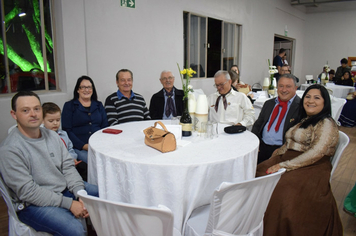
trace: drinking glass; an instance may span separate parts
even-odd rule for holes
[[[218,123],[214,121],[212,123],[212,134],[213,138],[218,138]]]
[[[172,117],[171,120],[171,124],[174,125],[179,125],[180,121],[180,118],[182,117],[178,116],[176,117]]]
[[[201,122],[200,129],[199,133],[198,133],[200,137],[205,138],[207,130],[207,122]]]
[[[208,139],[213,139],[213,124],[211,122],[207,122],[206,127],[206,133],[205,138]]]

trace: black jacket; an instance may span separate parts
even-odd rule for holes
[[[164,107],[165,106],[164,102],[165,102],[163,89],[153,95],[150,101],[150,106],[149,108],[151,119],[155,120],[164,118],[163,117]],[[174,88],[173,87],[175,95],[174,97],[177,116],[181,116],[183,111],[183,100],[184,94],[183,90],[181,90]]]

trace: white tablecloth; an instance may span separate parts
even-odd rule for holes
[[[304,91],[305,90],[311,85],[313,84],[301,84],[300,87],[300,89]]]
[[[223,181],[235,182],[247,179],[254,178],[256,169],[259,140],[255,135],[248,131],[238,134],[231,135],[224,133],[220,133],[218,138],[207,140],[196,136],[196,132],[192,137],[182,139],[193,142],[183,147],[178,146],[176,151],[163,154],[149,147],[144,144],[144,135],[142,130],[153,125],[155,121],[142,121],[118,125],[113,127],[124,131],[120,134],[107,134],[99,131],[92,135],[89,141],[88,168],[88,182],[98,184],[100,197],[111,200],[119,201],[147,206],[155,206],[162,204],[170,208],[174,214],[174,227],[182,231],[185,220],[190,216],[193,209],[204,204],[208,204],[214,190]]]
[[[354,92],[355,90],[355,88],[351,86],[337,85],[336,85],[332,83],[327,83],[326,86],[327,88],[332,90],[333,92],[332,96],[339,98],[346,98],[348,94]]]
[[[334,97],[341,98],[346,98],[348,94],[353,92],[355,91],[355,87],[350,86],[338,85],[334,85],[336,84],[329,82],[331,83],[326,83],[326,88],[332,90],[332,94]],[[301,90],[305,90],[312,84],[302,84],[301,86]]]

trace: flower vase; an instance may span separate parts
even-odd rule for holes
[[[191,136],[192,134],[192,121],[191,117],[189,113],[188,106],[188,98],[185,98],[184,101],[184,108],[183,113],[180,120],[180,124],[182,127],[182,136]]]

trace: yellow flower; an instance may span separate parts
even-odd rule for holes
[[[187,73],[189,77],[193,77],[193,74],[197,74],[196,73],[193,69],[189,68],[187,71]]]
[[[178,70],[179,70],[182,83],[183,90],[184,94],[183,100],[188,97],[188,95],[189,91],[193,92],[192,86],[190,84],[190,77],[192,77],[194,76],[192,75],[197,73],[192,69],[191,68],[187,69],[180,70],[179,64],[177,63]]]

